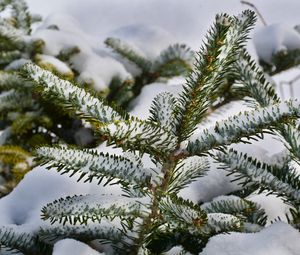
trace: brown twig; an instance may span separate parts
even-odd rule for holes
[[[253,4],[247,1],[241,0],[240,2],[243,4],[247,5],[253,8],[262,22],[264,26],[267,26],[267,24],[265,20],[259,11],[257,7]]]

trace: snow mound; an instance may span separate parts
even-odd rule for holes
[[[53,14],[47,18],[45,22],[41,27],[37,29],[33,35],[33,40],[42,39],[45,43],[43,50],[44,54],[57,57],[61,52],[71,50],[77,48],[77,53],[73,54],[68,61],[71,68],[76,70],[79,73],[78,82],[85,82],[91,85],[97,91],[107,88],[113,77],[117,76],[122,80],[132,79],[132,77],[122,64],[108,55],[100,46],[100,41],[81,30],[75,20],[67,15],[59,14]]]
[[[166,48],[171,44],[173,44],[175,40],[171,34],[165,30],[158,26],[154,26],[142,24],[136,24],[132,25],[124,26],[113,31],[109,33],[109,35],[123,40],[131,45],[139,52],[143,52],[147,58],[153,59],[157,57],[162,50]]]
[[[66,255],[70,254],[75,255],[98,255],[103,254],[105,253],[100,253],[93,249],[87,245],[81,242],[77,241],[73,239],[65,239],[58,242],[54,245],[53,254],[54,255]]]
[[[266,215],[268,216],[267,223],[268,224],[279,218],[283,221],[286,221],[286,215],[287,215],[291,216],[289,210],[291,207],[285,203],[284,202],[281,198],[275,195],[264,192],[265,193],[257,194],[253,194],[246,198],[246,199],[256,203],[260,205],[265,211]]]
[[[37,54],[36,58],[38,58],[38,61],[39,65],[43,66],[52,65],[55,69],[57,71],[61,74],[66,75],[72,75],[72,71],[68,65],[67,64],[52,56],[41,54]]]
[[[218,254],[227,255],[272,255],[295,255],[299,254],[300,246],[300,233],[289,225],[281,222],[278,222],[264,229],[258,233],[232,233],[229,235],[218,235],[211,238],[206,247],[200,255],[214,255]]]
[[[117,185],[102,187],[104,186],[90,183],[76,182],[79,176],[75,176],[71,178],[67,175],[61,175],[54,170],[56,169],[48,170],[40,166],[33,169],[33,170],[26,174],[24,178],[10,194],[0,200],[0,225],[14,224],[19,225],[30,225],[37,229],[46,222],[40,219],[41,210],[43,206],[61,197],[71,196],[77,194],[101,194],[106,193],[121,194],[121,188]]]
[[[300,49],[300,34],[294,29],[290,27],[286,26],[282,24],[272,24],[261,29],[257,31],[254,35],[253,40],[255,45],[256,51],[260,59],[270,64],[273,54],[274,54],[280,51],[288,51],[298,49]]]

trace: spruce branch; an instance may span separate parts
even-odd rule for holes
[[[0,94],[0,109],[2,113],[9,110],[13,110],[32,107],[35,104],[32,100],[31,94],[26,92],[18,91],[11,89],[12,90],[5,91],[1,93]]]
[[[170,77],[182,75],[187,75],[192,69],[191,63],[193,62],[194,57],[194,53],[189,47],[184,44],[174,44],[163,50],[157,58],[152,65],[151,71],[155,76],[164,77]]]
[[[12,129],[12,133],[15,135],[24,135],[27,133],[32,131],[32,129],[40,127],[44,127],[48,129],[50,129],[53,125],[52,121],[49,117],[45,115],[41,115],[40,111],[35,111],[37,112],[27,112],[24,114],[20,114],[16,119],[12,121],[11,127]]]
[[[62,198],[46,205],[42,210],[42,219],[46,220],[49,219],[52,225],[57,221],[63,224],[69,223],[73,225],[77,223],[86,225],[89,222],[100,222],[104,219],[112,220],[117,217],[125,221],[127,220],[131,221],[136,218],[142,216],[143,211],[147,210],[147,205],[149,201],[148,197],[140,198],[130,198],[122,196],[110,195],[93,195],[77,196],[70,197]]]
[[[27,3],[23,0],[1,0],[0,3],[0,11],[2,11],[8,7],[10,6],[12,10],[12,16],[13,20],[11,22],[17,29],[21,29],[24,33],[29,34],[31,33],[31,17],[29,13]]]
[[[241,218],[246,217],[249,222],[265,226],[267,217],[264,210],[257,204],[251,201],[247,200],[234,196],[223,196],[216,199],[211,202],[208,202],[201,205],[201,208],[207,213],[221,213],[230,214]]]
[[[41,147],[36,150],[36,158],[40,164],[46,164],[48,168],[57,168],[57,171],[63,174],[70,173],[71,176],[78,172],[80,181],[82,179],[91,182],[95,179],[100,183],[103,182],[107,184],[113,182],[118,182],[125,187],[129,185],[133,185],[142,188],[149,185],[153,174],[149,170],[144,168],[140,161],[132,160],[125,157],[112,155],[101,153],[91,149],[84,149],[82,150],[59,146],[55,147]]]
[[[220,213],[208,213],[207,216],[207,223],[203,229],[202,230],[203,234],[210,236],[212,236],[218,233],[227,233],[231,231],[240,232],[242,229],[242,221],[237,217],[230,214]]]
[[[270,75],[273,76],[289,69],[296,67],[300,64],[300,51],[299,49],[296,49],[292,50],[288,50],[290,51],[282,50],[277,52],[273,54],[271,60],[271,64],[264,61],[264,60],[260,59],[259,62],[265,72]]]
[[[59,240],[67,238],[72,238],[83,242],[87,242],[92,241],[97,239],[101,242],[112,242],[114,248],[125,248],[120,244],[122,243],[126,244],[124,239],[125,239],[123,231],[116,226],[104,219],[100,222],[102,223],[83,225],[67,225],[69,224],[61,225],[43,226],[38,232],[40,240],[48,244],[53,244]]]
[[[264,26],[267,26],[267,24],[261,13],[259,11],[257,7],[252,3],[248,1],[241,0],[240,2],[243,4],[247,5],[253,8],[257,14]]]
[[[76,114],[84,118],[93,123],[93,121],[98,122],[104,123],[109,122],[116,120],[127,118],[127,114],[123,112],[118,112],[119,110],[107,105],[104,99],[94,96],[85,90],[74,85],[70,81],[63,80],[49,72],[31,63],[29,63],[24,66],[23,71],[24,71],[23,76],[28,79],[34,82],[35,87],[43,87],[42,94],[43,95],[55,100],[59,103],[65,107],[75,111]]]
[[[26,43],[24,39],[24,35],[21,31],[14,27],[9,24],[4,24],[0,22],[0,48],[3,50],[13,51],[14,50],[22,50],[26,47]]]
[[[168,92],[164,92],[159,94],[153,99],[152,105],[150,109],[150,114],[149,120],[154,122],[175,134],[175,109],[177,102],[176,98],[170,93]]]
[[[107,97],[108,102],[114,102],[119,106],[123,106],[125,109],[128,104],[135,96],[133,90],[135,84],[132,80],[128,80],[122,81],[119,76],[115,76],[111,81],[109,87],[109,93]]]
[[[146,58],[142,56],[137,52],[129,45],[127,43],[123,42],[119,39],[115,38],[108,38],[104,41],[106,45],[111,48],[117,53],[129,61],[134,64],[144,72],[148,72],[150,70],[151,66],[151,62],[146,59]]]
[[[1,91],[19,88],[25,85],[23,81],[18,77],[16,72],[14,72],[0,71],[0,89]]]
[[[177,165],[170,178],[168,189],[169,194],[170,193],[175,193],[175,194],[181,190],[186,187],[191,183],[201,177],[205,175],[209,169],[209,165],[207,160],[206,159],[202,157],[195,156],[193,157],[189,157],[183,160],[179,163]]]
[[[0,52],[0,65],[6,65],[17,59],[19,59],[21,56],[21,52],[18,50],[15,50],[11,51],[4,51]]]
[[[25,254],[37,254],[44,255],[51,254],[51,247],[39,241],[38,237],[36,235],[22,231],[20,227],[13,225],[8,225],[6,226],[1,226],[0,229],[0,243],[6,247],[15,249]]]
[[[153,60],[149,60],[128,44],[118,39],[113,38],[109,38],[104,42],[118,54],[126,60],[137,66],[142,71],[133,80],[121,82],[116,78],[110,83],[110,91],[108,96],[109,100],[115,100],[119,106],[120,105],[127,107],[130,101],[141,92],[142,89],[145,85],[150,84],[162,77],[167,78],[183,75],[187,75],[191,70],[191,65],[194,53],[190,48],[183,44],[177,44],[171,45],[160,53],[160,55]]]
[[[254,138],[254,136],[264,132],[268,132],[280,125],[278,123],[284,123],[291,119],[296,118],[300,116],[300,106],[298,100],[291,100],[255,110],[240,113],[223,121],[218,122],[212,127],[207,129],[203,129],[199,134],[195,135],[195,138],[189,140],[186,150],[191,155],[202,155],[210,150],[218,148],[232,143],[236,143],[241,141],[245,141],[245,138]]]
[[[265,75],[256,64],[254,60],[250,58],[252,57],[245,51],[247,50],[242,50],[239,60],[235,62],[234,67],[236,74],[236,82],[241,84],[242,88],[239,89],[245,90],[247,96],[249,96],[255,100],[249,101],[255,107],[260,106],[265,107],[272,104],[279,103],[280,100],[274,89],[274,85],[269,82],[266,78]]]
[[[1,161],[6,164],[14,164],[25,161],[30,157],[31,157],[31,154],[21,148],[17,146],[9,145],[3,145],[1,146],[0,147],[0,161]]]
[[[290,152],[294,160],[300,164],[300,142],[299,144],[300,138],[300,133],[299,126],[287,125],[283,125],[280,129],[280,134],[281,134],[283,138],[282,140],[286,147]]]
[[[125,150],[137,150],[143,153],[148,153],[152,155],[160,157],[164,157],[171,151],[175,150],[177,144],[177,140],[176,136],[169,131],[160,126],[155,124],[148,121],[143,121],[132,117],[129,121],[117,121],[103,125],[97,127],[97,131],[101,134],[106,136],[109,144],[115,144]]]
[[[168,226],[168,228],[175,229],[183,229],[187,230],[192,233],[200,231],[204,227],[207,222],[207,216],[205,212],[198,206],[189,201],[184,200],[175,196],[169,196],[160,200],[159,204],[159,208],[161,216]]]
[[[215,23],[209,31],[204,45],[197,54],[196,62],[194,70],[188,77],[184,90],[179,99],[180,103],[177,109],[177,130],[180,142],[188,138],[195,129],[197,124],[202,120],[211,103],[211,100],[222,82],[224,77],[230,72],[231,64],[236,60],[239,51],[244,45],[248,33],[255,21],[254,13],[250,11],[244,11],[242,15],[239,17],[232,18],[224,14],[217,17]]]
[[[280,103],[276,94],[254,63],[243,50],[247,35],[255,19],[253,12],[247,11],[235,18],[224,14],[217,17],[205,44],[199,53],[194,72],[190,74],[184,90],[178,100],[169,93],[163,93],[157,96],[152,105],[150,119],[141,120],[128,115],[71,83],[63,80],[32,64],[25,65],[25,76],[39,88],[44,88],[41,93],[74,111],[80,116],[92,122],[94,128],[109,144],[113,144],[125,151],[133,152],[134,157],[125,154],[121,156],[112,156],[91,150],[81,150],[64,147],[42,147],[37,150],[38,159],[49,168],[53,167],[62,173],[79,174],[79,178],[88,181],[103,181],[120,183],[125,192],[124,196],[102,195],[91,195],[62,198],[43,207],[43,218],[53,223],[64,223],[66,228],[54,226],[45,231],[46,242],[52,243],[57,239],[69,236],[86,242],[97,237],[111,240],[114,244],[125,241],[117,238],[122,236],[126,239],[125,254],[154,253],[163,252],[179,243],[185,248],[190,246],[189,241],[195,240],[196,248],[188,249],[198,254],[210,237],[216,234],[232,231],[245,231],[256,230],[265,224],[265,215],[262,209],[254,203],[241,199],[226,198],[200,206],[175,195],[193,181],[205,174],[209,167],[205,157],[209,154],[221,155],[219,161],[224,163],[224,168],[236,167],[241,174],[236,178],[244,178],[254,185],[271,190],[280,187],[275,192],[292,201],[296,208],[299,198],[297,193],[298,177],[293,171],[287,174],[275,167],[266,169],[257,162],[245,163],[245,157],[238,158],[226,151],[226,146],[250,138],[258,137],[265,132],[271,132],[282,127],[282,123],[295,123],[294,119],[300,117],[299,104],[296,100]],[[217,123],[211,128],[204,129],[190,139],[194,130],[207,114],[209,109],[217,106],[222,99],[222,93],[227,85],[230,94],[234,82],[225,82],[235,74],[244,94],[249,95],[256,101],[255,110],[242,113]],[[177,46],[164,51],[156,63],[149,62],[148,73],[176,73],[181,64],[176,60],[190,55],[186,47]],[[135,61],[143,66],[146,62],[119,42],[116,46]],[[156,169],[145,169],[140,162],[142,153],[147,153],[156,165]],[[105,227],[100,232],[84,229],[78,230],[78,225],[91,223],[92,221]],[[173,239],[155,249],[154,237],[162,237],[161,241]],[[114,226],[115,219],[119,223],[118,228],[107,228],[110,223]],[[117,91],[122,84],[117,80]],[[181,146],[188,139],[187,147]],[[219,148],[219,152],[212,151]],[[150,79],[156,79],[155,75]]]
[[[296,187],[292,187],[289,183],[284,182],[284,180],[290,178],[294,178],[298,179],[295,183],[299,185],[299,176],[289,174],[288,178],[286,178],[287,173],[279,175],[280,172],[272,171],[269,166],[258,161],[252,158],[247,156],[247,154],[239,153],[231,149],[225,153],[220,152],[216,153],[215,158],[217,161],[223,164],[223,168],[233,174],[237,173],[238,179],[244,178],[244,183],[258,183],[262,187],[278,195],[289,198],[289,201],[294,201],[294,203],[299,205],[300,199],[300,194],[299,190],[300,186]]]
[[[75,55],[80,53],[80,48],[76,46],[74,47],[65,48],[60,51],[58,56],[56,57],[60,60],[64,62],[66,62],[70,60],[70,58],[71,58]]]

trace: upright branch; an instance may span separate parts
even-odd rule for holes
[[[197,124],[203,119],[208,109],[212,104],[212,99],[217,97],[215,95],[224,78],[230,71],[231,65],[236,59],[247,38],[248,33],[255,21],[254,13],[246,10],[243,14],[237,17],[230,17],[224,14],[217,16],[215,23],[209,31],[206,41],[197,54],[195,67],[188,77],[183,93],[179,96],[179,103],[176,112],[178,141],[183,141],[191,135],[195,129]]]

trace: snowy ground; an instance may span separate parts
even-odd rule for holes
[[[128,1],[116,0],[89,0],[85,1],[73,0],[53,0],[49,2],[34,0],[28,0],[31,11],[45,15],[58,12],[68,13],[78,20],[78,27],[85,32],[83,37],[89,39],[89,43],[84,43],[89,46],[86,52],[96,51],[103,47],[102,41],[109,35],[115,35],[126,39],[143,49],[145,54],[153,57],[170,43],[177,42],[183,42],[197,50],[205,33],[216,13],[225,12],[237,14],[247,7],[234,0],[223,1],[215,0],[206,1],[192,0],[181,1],[167,0],[132,0]],[[28,174],[16,189],[8,196],[0,200],[0,224],[14,224],[23,225],[30,229],[36,229],[39,225],[43,224],[39,217],[41,207],[47,203],[62,196],[77,194],[96,193],[103,192],[104,188],[93,185],[76,183],[76,179],[58,175],[55,170],[47,171],[43,168],[39,167]],[[219,254],[238,255],[262,254],[295,255],[299,254],[300,234],[287,224],[283,223],[275,223],[258,234],[236,234],[215,236],[209,243],[202,255],[210,255]],[[184,191],[181,195],[196,200],[209,200],[214,197],[236,189],[236,185],[230,182],[223,171],[214,168],[208,175]],[[274,1],[270,0],[260,1],[251,1],[255,3],[265,18],[268,24],[283,23],[290,29],[295,25],[300,24],[299,16],[300,0],[280,0]],[[165,84],[152,84],[145,87],[140,97],[136,99],[133,114],[144,118],[148,115],[147,109],[153,97],[160,92],[166,90],[176,94],[181,90],[182,79],[174,79]],[[241,149],[253,155],[259,155],[270,159],[284,147],[269,136],[264,144],[256,144],[256,147],[245,147]],[[283,217],[287,209],[278,198],[272,196],[266,197],[261,195],[250,199],[263,204],[271,220],[279,216]],[[84,247],[72,240],[67,240],[56,244],[54,254],[59,255],[68,254],[69,248],[79,246],[77,254],[99,254],[88,247]],[[299,70],[292,70],[274,77],[277,83],[290,80],[300,72]],[[105,82],[110,79],[100,70],[97,74],[102,80],[98,82],[100,88],[103,80]],[[235,104],[226,114],[227,116],[241,109],[241,104]],[[254,34],[264,27],[259,20],[255,28]],[[300,94],[300,86],[294,85],[295,97]],[[251,40],[248,47],[251,53],[256,54]],[[289,97],[290,89],[285,85],[284,90],[285,97]],[[128,75],[121,67],[117,66],[116,68],[125,76]],[[280,47],[284,40],[278,42],[273,48]],[[117,192],[119,188],[115,187],[108,192]]]

